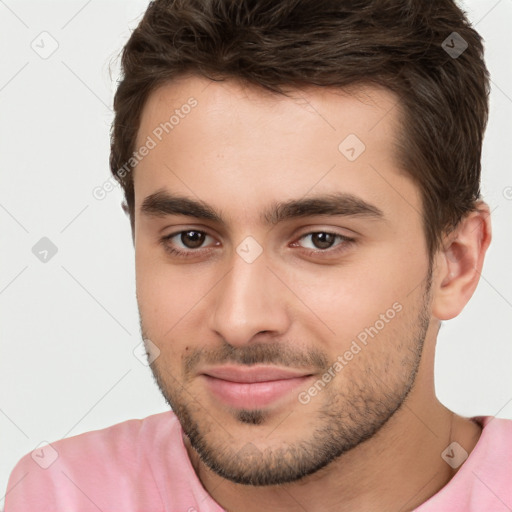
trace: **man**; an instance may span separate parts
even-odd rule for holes
[[[155,380],[173,410],[55,442],[38,454],[26,454],[11,474],[5,510],[239,511],[286,510],[329,511],[498,511],[512,508],[512,422],[490,417],[464,418],[445,408],[435,397],[433,373],[435,345],[440,323],[459,314],[475,290],[491,238],[490,213],[479,192],[481,144],[488,114],[488,77],[480,38],[453,1],[364,0],[155,0],[122,52],[123,74],[115,100],[110,168],[124,190],[136,255],[137,296],[142,333]],[[44,469],[33,462],[51,448],[58,456]]]

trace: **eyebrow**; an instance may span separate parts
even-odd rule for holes
[[[301,218],[319,215],[334,216],[347,216],[362,217],[374,219],[384,219],[384,214],[382,210],[358,197],[347,193],[334,193],[305,198],[273,203],[268,210],[262,213],[260,220],[265,224],[270,225],[296,218]],[[152,217],[163,217],[171,215],[181,215],[214,222],[220,224],[226,224],[220,213],[216,212],[212,207],[201,201],[169,193],[168,191],[161,189],[149,195],[144,199],[140,209],[141,214]]]

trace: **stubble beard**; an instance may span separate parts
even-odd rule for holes
[[[249,441],[241,447],[230,441],[230,435],[184,391],[182,385],[165,368],[161,369],[153,362],[151,366],[155,380],[164,397],[179,420],[184,432],[203,463],[218,475],[235,483],[254,486],[268,486],[295,482],[322,469],[345,453],[374,436],[402,406],[413,387],[420,364],[424,342],[430,322],[429,313],[431,274],[429,270],[421,303],[415,321],[404,329],[405,337],[415,330],[412,343],[408,339],[403,342],[408,348],[402,359],[397,359],[391,371],[399,371],[391,385],[383,386],[383,381],[379,374],[385,371],[376,360],[359,382],[344,383],[344,388],[331,395],[332,400],[325,400],[323,405],[316,413],[315,427],[299,441],[261,448]],[[268,415],[265,410],[239,410],[233,415],[241,425],[253,425],[255,429],[260,425],[265,425]],[[273,356],[269,357],[256,362],[268,362]]]

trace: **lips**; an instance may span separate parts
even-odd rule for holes
[[[212,368],[203,371],[201,376],[205,381],[207,387],[213,396],[224,404],[237,409],[257,409],[269,406],[288,396],[292,395],[293,390],[305,385],[312,375],[306,373],[302,370],[297,370],[272,366],[259,366],[243,367],[232,365]]]

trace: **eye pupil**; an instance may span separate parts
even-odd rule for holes
[[[312,236],[312,241],[315,246],[320,249],[325,249],[331,247],[335,240],[335,235],[331,233],[325,233],[321,232],[319,233],[314,233],[310,236]]]
[[[201,246],[204,242],[205,234],[197,231],[186,231],[181,234],[181,242],[188,248],[196,248]]]

